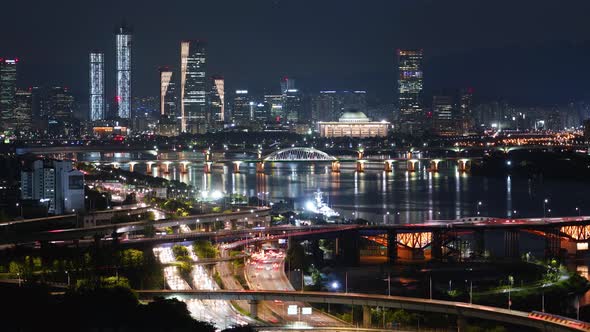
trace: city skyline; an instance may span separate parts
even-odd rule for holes
[[[108,12],[109,3],[92,8],[101,21],[89,16],[87,25],[75,33],[87,37],[83,41],[64,47],[71,37],[61,37],[62,24],[52,25],[45,32],[26,25],[27,17],[15,23],[9,18],[0,24],[4,31],[17,30],[17,35],[6,39],[4,55],[22,58],[24,64],[19,72],[19,86],[50,85],[70,86],[77,94],[85,93],[88,78],[84,54],[95,48],[105,50],[106,96],[114,97],[112,35],[108,33],[124,17],[134,29],[134,72],[137,76],[134,95],[157,95],[156,85],[149,83],[158,80],[157,68],[166,64],[177,70],[178,42],[183,39],[202,38],[209,41],[210,70],[225,77],[228,90],[246,86],[250,91],[273,93],[273,81],[285,75],[296,77],[304,90],[341,89],[364,89],[375,93],[387,103],[396,99],[387,92],[395,88],[395,49],[421,48],[425,50],[425,71],[430,73],[425,79],[426,92],[445,86],[459,87],[474,86],[480,97],[519,98],[525,101],[556,102],[587,98],[582,78],[590,72],[590,68],[583,59],[590,53],[583,30],[587,24],[580,14],[589,6],[579,1],[567,8],[545,2],[526,2],[507,7],[506,2],[494,7],[462,1],[442,5],[419,2],[407,5],[396,1],[386,3],[380,2],[358,8],[348,1],[316,4],[310,13],[305,14],[294,4],[282,1],[246,4],[231,4],[237,8],[222,25],[215,24],[221,5],[203,2],[203,10],[213,14],[197,23],[180,23],[185,15],[174,3],[168,9],[178,20],[163,16],[160,24],[151,24],[156,14],[151,10],[124,5],[115,13]],[[412,29],[404,28],[420,15],[437,22],[445,18],[450,22],[434,30],[419,25]],[[489,10],[504,22],[500,27],[487,18],[471,29],[473,22],[482,15],[480,9]],[[571,61],[551,66],[553,57],[560,53]],[[265,17],[247,25],[242,24],[246,17]],[[513,73],[514,79],[502,82],[505,72]],[[271,30],[273,26],[283,26],[284,35]],[[22,10],[21,5],[10,3],[7,9]],[[548,22],[546,12],[553,12],[556,19]],[[537,56],[535,62],[526,61],[532,53]],[[80,13],[74,5],[67,13]],[[42,43],[23,43],[42,39]],[[327,15],[331,9],[338,15]],[[344,23],[352,20],[357,23],[348,25]],[[58,18],[66,13],[56,12]],[[34,16],[41,22],[46,18]],[[244,18],[233,13],[243,13]],[[538,74],[540,68],[546,75]]]

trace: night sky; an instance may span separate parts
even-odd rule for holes
[[[386,102],[393,102],[395,96],[395,49],[400,48],[423,48],[426,54],[425,73],[425,89],[428,94],[444,88],[474,87],[479,98],[505,98],[512,101],[533,104],[561,102],[590,97],[590,1],[524,0],[456,0],[339,0],[223,0],[207,1],[191,0],[95,1],[63,0],[4,1],[0,9],[0,56],[17,57],[21,60],[19,86],[47,84],[66,85],[83,96],[88,85],[88,52],[96,48],[106,53],[107,93],[114,95],[114,29],[124,19],[135,29],[134,94],[157,96],[159,87],[157,68],[162,65],[179,67],[179,41],[183,39],[204,39],[208,41],[209,73],[224,75],[228,89],[244,88],[260,92],[278,90],[279,79],[284,76],[297,78],[300,89],[311,92],[321,89],[366,89]]]

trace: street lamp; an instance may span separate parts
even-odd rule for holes
[[[482,201],[478,201],[477,204],[476,208],[477,212],[478,217],[480,214],[480,208],[482,205]]]
[[[545,198],[543,201],[543,217],[546,218],[546,212],[547,212],[546,208],[546,204],[550,203],[549,202],[549,199]]]
[[[575,209],[577,212],[579,217],[580,215],[581,217],[581,211],[579,207],[576,207]]]

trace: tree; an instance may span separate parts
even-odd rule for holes
[[[305,252],[303,246],[299,243],[293,240],[290,246],[287,251],[286,258],[290,265],[290,269],[307,269],[307,262]]]

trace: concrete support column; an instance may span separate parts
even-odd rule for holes
[[[250,316],[254,318],[257,318],[258,316],[258,307],[259,301],[257,300],[250,300],[248,301],[250,312]]]
[[[393,161],[389,160],[388,160],[384,162],[384,171],[389,173],[393,171]]]
[[[356,165],[356,171],[360,173],[364,172],[365,166],[364,167],[365,160],[357,160]]]
[[[474,231],[474,251],[476,256],[479,257],[483,257],[485,253],[485,232],[483,229],[479,229]]]
[[[236,173],[240,173],[240,167],[241,161],[234,161],[233,164],[233,172]]]
[[[203,168],[204,173],[208,174],[211,173],[212,167],[212,162],[208,161],[204,163],[204,170]]]
[[[137,165],[137,162],[129,162],[129,170],[130,172],[134,172],[134,167],[136,163]]]
[[[390,229],[388,230],[387,231],[387,254],[388,262],[391,263],[395,263],[396,260],[398,256],[397,230]]]
[[[505,257],[514,259],[519,257],[520,253],[519,252],[519,230],[515,229],[506,230],[504,234]]]
[[[466,332],[467,330],[467,325],[468,327],[467,321],[463,316],[459,315],[457,317],[457,331],[460,332]]]
[[[181,173],[187,173],[188,171],[188,166],[186,166],[190,163],[188,161],[184,161],[182,162],[181,163],[181,167],[180,169]]]
[[[417,160],[413,159],[409,159],[407,163],[407,170],[410,172],[414,172],[416,171],[415,166],[417,162]]]
[[[545,257],[548,259],[554,258],[558,258],[560,254],[561,244],[559,230],[559,228],[551,228],[545,232]]]
[[[151,161],[150,161],[146,163],[147,165],[147,172],[148,174],[152,173],[152,165],[155,163]]]
[[[364,151],[365,150],[361,149],[357,151],[358,159],[363,159],[364,157]]]
[[[211,152],[212,151],[208,150],[203,151],[205,152],[205,161],[211,161]]]
[[[460,172],[467,172],[469,168],[469,164],[470,160],[466,159],[461,159],[459,160],[458,161],[458,167]]]
[[[257,157],[258,159],[262,159],[262,152],[263,151],[259,150],[257,152]]]
[[[443,235],[441,231],[433,231],[432,233],[431,254],[431,258],[434,260],[441,260],[443,255],[442,249],[443,245],[443,238],[442,240]]]
[[[256,165],[256,172],[259,173],[264,173],[265,167],[264,162],[257,162]]]
[[[363,327],[366,328],[371,328],[372,324],[371,319],[372,319],[371,314],[371,307],[369,306],[363,306]]]
[[[358,230],[352,230],[350,231],[343,232],[338,243],[340,247],[340,259],[346,264],[350,266],[357,266],[360,262],[360,253],[359,249],[360,235]]]
[[[332,161],[331,168],[332,172],[339,173],[340,171],[340,165],[339,161]]]
[[[169,172],[169,166],[171,162],[169,161],[165,161],[163,164],[163,172],[166,174],[170,173]]]
[[[439,166],[440,160],[436,159],[430,161],[430,171],[433,172],[438,172],[439,170]]]

